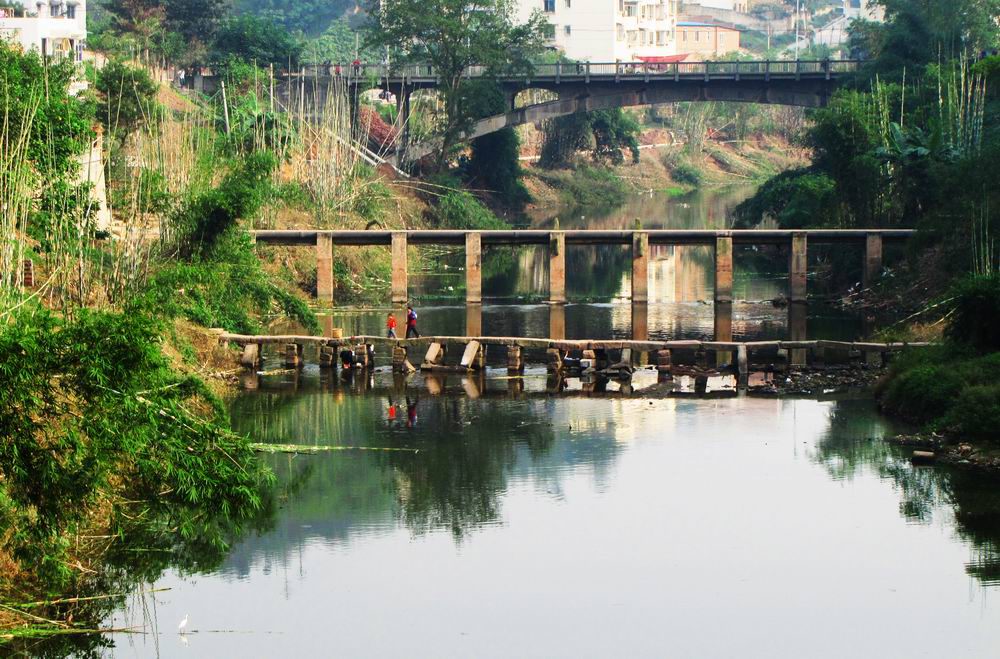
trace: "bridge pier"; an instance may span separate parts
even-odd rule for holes
[[[466,304],[466,316],[465,331],[467,336],[478,336],[482,335],[482,304]]]
[[[883,266],[883,242],[882,235],[878,233],[868,233],[866,237],[865,250],[865,257],[863,273],[863,286],[866,288],[872,286],[880,274]]]
[[[555,305],[566,304],[565,271],[565,233],[561,231],[554,231],[549,234],[548,248],[549,254],[549,303]]]
[[[793,232],[791,239],[790,266],[790,275],[789,298],[792,303],[798,302],[803,303],[807,301],[807,234],[803,232]]]
[[[391,237],[391,264],[392,270],[391,289],[392,303],[403,305],[407,303],[408,299],[407,260],[407,233],[403,231],[393,231]]]
[[[566,320],[565,316],[566,310],[564,304],[554,304],[549,306],[549,337],[556,340],[564,340],[566,337]]]
[[[482,279],[481,234],[477,232],[468,232],[465,237],[465,263],[466,285],[466,304],[480,304],[482,300]]]
[[[334,284],[333,267],[333,244],[332,237],[327,234],[318,233],[316,237],[317,281],[317,299],[321,305],[330,305],[333,301]]]
[[[632,262],[631,295],[633,303],[646,303],[648,299],[648,272],[649,252],[648,233],[637,231],[632,234]]]
[[[717,236],[715,247],[715,303],[732,303],[733,279],[733,240],[731,236]]]
[[[719,342],[732,342],[733,338],[733,316],[732,314],[733,306],[731,302],[716,302],[714,310],[714,341]],[[731,351],[716,350],[716,365],[731,364],[733,355]]]

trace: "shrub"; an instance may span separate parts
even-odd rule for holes
[[[954,301],[953,312],[946,331],[946,336],[954,341],[972,346],[976,350],[981,353],[1000,351],[1000,276],[995,275],[988,277],[969,277],[957,283],[952,290]]]
[[[151,315],[137,308],[121,314],[80,310],[72,320],[61,319],[40,308],[24,306],[16,312],[12,323],[0,328],[0,375],[6,385],[0,389],[0,518],[8,523],[7,547],[24,568],[52,587],[65,586],[73,574],[66,559],[71,535],[91,524],[92,503],[110,499],[116,503],[109,520],[111,536],[126,534],[129,528],[141,525],[147,534],[172,539],[159,543],[159,552],[177,547],[177,539],[224,547],[231,526],[249,518],[261,505],[258,487],[265,475],[246,440],[229,432],[221,425],[227,422],[223,406],[198,379],[174,374],[159,347],[160,326]],[[192,415],[187,406],[200,400],[211,412],[208,420]],[[141,545],[153,552],[152,543]]]
[[[510,228],[508,224],[495,215],[471,194],[465,191],[455,190],[449,192],[438,198],[434,213],[439,226],[443,228],[473,230],[503,229]]]
[[[688,163],[680,163],[674,167],[671,173],[672,178],[676,181],[680,183],[691,185],[696,187],[700,185],[702,181],[702,173],[698,168]]]

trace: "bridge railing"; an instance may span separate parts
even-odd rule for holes
[[[656,76],[661,77],[707,77],[716,76],[737,77],[743,75],[784,76],[815,75],[837,75],[856,71],[861,63],[856,60],[770,60],[766,61],[684,62],[591,62],[540,64],[527,71],[500,77],[510,79],[526,79],[597,78],[601,79]],[[359,79],[415,79],[424,80],[437,78],[439,72],[430,64],[418,64],[399,66],[387,66],[380,64],[362,64],[358,66],[348,65],[323,65],[304,69],[303,73],[308,76],[321,75],[342,76]],[[472,66],[465,71],[466,77],[475,78],[485,76],[487,69],[481,66]]]

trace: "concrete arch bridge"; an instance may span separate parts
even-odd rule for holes
[[[823,107],[838,84],[859,68],[859,60],[787,60],[775,61],[682,62],[660,63],[561,63],[537,65],[530,74],[512,74],[496,79],[506,97],[509,111],[479,120],[464,134],[463,139],[473,139],[505,128],[586,111],[686,101],[722,101],[786,105],[801,107]],[[308,116],[325,108],[332,94],[345,91],[355,105],[360,92],[373,86],[394,94],[400,113],[401,130],[395,149],[386,159],[395,165],[419,159],[435,150],[434,140],[410,145],[408,131],[411,96],[414,92],[437,89],[442,81],[435,68],[426,64],[395,67],[363,65],[318,66],[275,77],[273,91],[276,104],[288,112]],[[553,92],[558,99],[517,108],[513,105],[518,93],[532,88]],[[192,82],[197,90],[212,93],[219,85],[218,79],[198,77]],[[482,66],[467,69],[466,78],[473,79],[486,75]]]

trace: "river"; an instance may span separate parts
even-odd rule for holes
[[[230,403],[234,426],[259,441],[345,447],[316,455],[271,454],[264,458],[277,474],[273,514],[258,531],[239,540],[222,563],[196,572],[169,569],[150,586],[169,590],[134,598],[107,623],[140,626],[148,633],[112,635],[107,657],[254,657],[297,656],[544,657],[671,656],[691,657],[996,656],[1000,632],[1000,487],[964,472],[910,465],[905,452],[882,441],[899,429],[878,414],[868,393],[806,399],[680,396],[641,372],[628,389],[613,384],[600,394],[576,385],[554,396],[544,369],[530,367],[522,381],[493,368],[482,377],[395,376],[385,368],[349,379],[308,364],[301,372],[260,376]],[[629,306],[617,290],[607,301],[570,303],[565,318],[567,335],[597,338],[627,334]],[[650,314],[650,336],[711,335],[713,307],[687,298],[658,300],[663,315]],[[483,331],[544,336],[549,308],[498,297],[483,306]],[[734,335],[783,336],[786,311],[744,296],[734,309]],[[863,321],[812,307],[809,331],[832,337],[866,332]],[[466,318],[462,306],[421,306],[420,322],[440,333],[457,333]],[[379,331],[382,311],[348,311],[329,317],[328,325]],[[743,291],[777,292],[781,282],[747,274]],[[176,634],[177,623],[187,614],[191,634]],[[732,202],[709,195],[703,208]],[[619,226],[634,210],[618,210]]]

